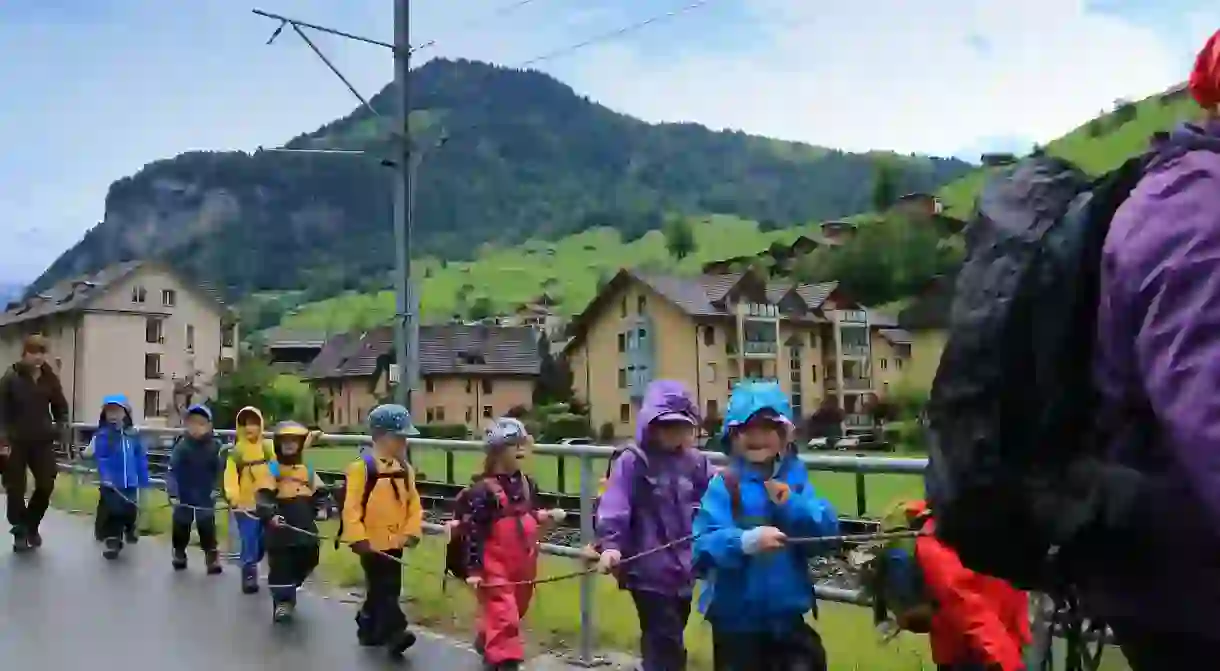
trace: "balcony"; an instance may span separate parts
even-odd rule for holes
[[[849,377],[843,380],[842,389],[846,392],[870,392],[873,388],[873,384],[871,378]],[[840,387],[840,380],[833,377],[827,377],[825,381],[825,388],[829,391],[838,391]]]
[[[852,414],[846,414],[844,418],[844,423],[847,427],[854,428],[869,428],[873,426],[873,421],[870,415],[864,414],[854,413]]]
[[[745,318],[776,319],[780,317],[779,309],[776,305],[752,303],[740,303],[737,307],[737,311],[738,315]]]
[[[744,341],[743,346],[745,356],[775,356],[778,352],[778,343],[774,341]]]
[[[870,349],[868,345],[853,344],[843,343],[842,347],[843,357],[860,358],[867,358],[870,353]]]
[[[837,320],[841,323],[858,323],[862,324],[867,323],[867,312],[864,310],[836,310]]]

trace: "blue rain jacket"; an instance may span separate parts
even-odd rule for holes
[[[103,398],[103,405],[120,405],[126,412],[122,427],[106,423],[104,409],[99,418],[98,428],[91,441],[90,452],[96,462],[100,482],[120,490],[128,491],[149,486],[149,475],[146,449],[134,424],[129,402],[124,395],[114,395]]]
[[[734,520],[730,493],[721,474],[714,478],[707,489],[695,520],[694,564],[705,580],[698,608],[717,629],[742,632],[783,631],[814,607],[813,586],[808,567],[810,557],[833,550],[833,545],[794,544],[773,552],[747,555],[742,540],[752,528],[774,525],[790,537],[838,536],[838,518],[832,506],[814,492],[806,468],[792,449],[774,464],[770,478],[787,484],[791,495],[783,505],[771,502],[764,484],[768,475],[739,457],[732,459],[728,467],[736,474],[740,485],[742,516]],[[767,409],[790,418],[790,405],[777,384],[752,382],[738,385],[730,399],[725,434],[732,423],[741,423],[760,410]]]

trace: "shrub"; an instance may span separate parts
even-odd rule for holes
[[[599,441],[605,443],[609,443],[613,441],[615,437],[615,425],[611,422],[605,422],[599,427],[598,438]]]
[[[590,437],[591,433],[591,428],[587,417],[566,413],[553,415],[543,419],[539,433],[542,442],[553,443],[568,438]]]

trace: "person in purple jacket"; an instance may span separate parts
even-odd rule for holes
[[[634,444],[625,448],[613,462],[606,489],[598,504],[596,527],[601,550],[599,566],[603,572],[616,571],[621,587],[631,593],[639,617],[643,671],[680,671],[686,668],[685,627],[690,615],[694,583],[691,546],[688,539],[692,532],[693,515],[714,473],[709,460],[694,445],[700,418],[689,393],[679,381],[659,380],[650,384],[642,401]],[[671,542],[673,546],[619,566],[623,559]]]
[[[1201,124],[1187,124],[1155,141],[1148,171],[1113,218],[1104,246],[1093,378],[1101,395],[1099,423],[1111,435],[1114,455],[1148,476],[1138,495],[1138,516],[1117,547],[1095,564],[1082,588],[1088,611],[1109,623],[1133,670],[1197,667],[1220,650],[1220,183],[1220,31],[1200,55],[1189,89],[1207,113]]]

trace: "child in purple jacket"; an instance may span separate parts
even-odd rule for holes
[[[606,490],[599,501],[596,522],[600,552],[599,568],[604,572],[616,572],[621,587],[631,593],[640,619],[642,671],[681,671],[687,667],[683,633],[690,614],[694,583],[690,541],[694,513],[714,472],[707,458],[693,445],[701,419],[689,393],[679,381],[657,380],[648,387],[640,410],[635,443],[621,450],[613,460]],[[671,547],[619,565],[624,559],[673,542]]]

